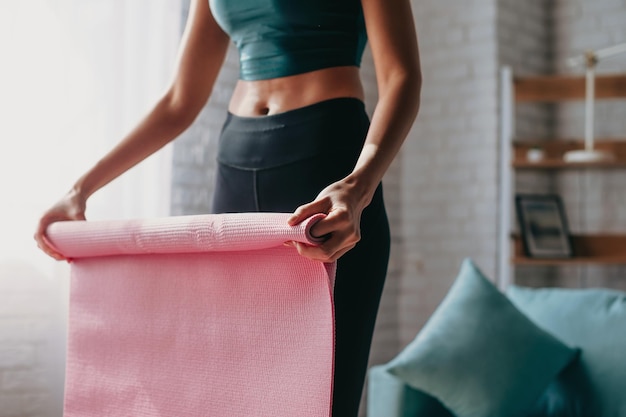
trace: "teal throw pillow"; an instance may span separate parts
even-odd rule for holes
[[[386,365],[380,365],[370,368],[368,374],[367,417],[455,417],[437,400],[419,391],[414,389],[387,372]]]
[[[589,417],[593,415],[590,411],[589,395],[590,389],[587,376],[585,374],[580,361],[580,357],[575,360],[551,382],[531,411],[523,417]]]
[[[626,416],[626,292],[604,289],[575,289],[553,288],[534,289],[513,286],[507,292],[510,299],[537,324],[570,345],[575,345],[581,348],[580,371],[589,381],[585,399],[586,414],[591,416],[618,417]]]
[[[529,412],[547,386],[578,354],[578,350],[567,346],[545,331],[539,328],[515,307],[478,269],[471,260],[465,260],[455,282],[440,305],[418,335],[388,366],[388,371],[416,389],[436,398],[455,415],[463,417],[517,417]]]

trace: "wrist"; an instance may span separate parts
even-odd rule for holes
[[[76,198],[85,201],[87,200],[90,194],[89,193],[81,182],[79,181],[72,187],[68,193],[71,198]]]
[[[353,172],[343,180],[352,190],[359,204],[363,207],[369,206],[379,182],[361,172]]]

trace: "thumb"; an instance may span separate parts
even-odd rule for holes
[[[288,225],[292,226],[296,225],[308,218],[316,214],[321,213],[326,213],[328,209],[323,201],[318,200],[301,206],[297,208],[288,220]]]
[[[85,213],[85,211],[84,210],[76,209],[77,210],[72,210],[72,211],[69,216],[70,219],[73,220],[82,220],[82,221],[86,220]]]

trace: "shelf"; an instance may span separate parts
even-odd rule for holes
[[[584,75],[578,76],[568,76],[553,76],[516,77],[513,82],[515,102],[552,102],[574,100],[584,100],[585,96],[585,79]],[[626,74],[618,74],[602,75],[598,74],[595,78],[595,99],[626,98]]]
[[[626,265],[626,232],[619,234],[602,234],[596,233],[573,236],[571,240],[575,256],[568,258],[547,259],[543,258],[532,258],[525,255],[520,236],[512,238],[509,232],[515,223],[514,197],[516,193],[516,176],[524,171],[555,173],[559,171],[592,169],[597,170],[626,169],[626,138],[603,138],[594,140],[594,149],[609,151],[616,157],[612,161],[588,163],[573,163],[564,161],[564,156],[568,151],[585,149],[583,140],[548,138],[540,140],[535,138],[515,138],[516,117],[521,115],[515,110],[522,104],[562,103],[585,100],[586,84],[584,69],[577,75],[521,76],[514,74],[510,67],[503,67],[500,73],[500,110],[499,114],[500,130],[499,135],[500,157],[499,164],[500,180],[498,184],[499,203],[498,226],[498,255],[499,285],[505,287],[515,282],[515,266],[529,265],[534,266],[606,265]],[[620,99],[626,101],[626,73],[616,74],[595,74],[595,100]],[[542,160],[535,162],[527,159],[530,148],[540,148],[543,152]],[[535,110],[550,112],[553,108],[544,106]],[[616,105],[622,105],[620,101],[616,101]]]
[[[614,234],[587,234],[585,235],[573,235],[571,238],[575,256],[570,258],[559,258],[553,259],[535,258],[531,258],[525,255],[521,238],[517,235],[512,236],[514,249],[514,255],[511,261],[514,265],[552,266],[563,265],[615,265],[626,264],[626,235]]]
[[[519,169],[572,169],[595,168],[626,168],[626,139],[622,140],[610,139],[595,140],[594,149],[609,151],[615,155],[615,159],[612,161],[591,163],[572,163],[563,161],[563,156],[567,151],[584,149],[584,141],[580,140],[549,140],[515,141],[513,144],[513,156],[512,167]],[[539,147],[544,151],[545,157],[540,161],[534,162],[527,160],[526,156],[529,149],[535,147]]]

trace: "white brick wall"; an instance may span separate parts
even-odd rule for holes
[[[392,236],[391,243],[391,254],[387,277],[379,311],[370,357],[372,363],[381,363],[389,360],[398,352],[398,338],[399,326],[397,300],[399,288],[399,284],[402,268],[403,242],[398,237],[398,231],[401,227],[402,218],[400,206],[402,193],[400,180],[401,170],[401,160],[397,159],[392,165],[385,176],[383,184],[386,207],[390,223]],[[361,77],[366,93],[366,108],[371,117],[377,100],[377,92],[376,79],[371,52],[368,46],[364,53],[361,69]]]
[[[192,126],[176,139],[173,148],[173,159],[171,209],[171,215],[194,214],[202,214],[210,212],[214,178],[216,166],[215,159],[218,138],[225,118],[231,93],[238,77],[238,59],[236,50],[231,44],[224,65],[217,79],[210,99]]]
[[[412,339],[442,299],[456,276],[461,259],[472,256],[488,275],[493,276],[495,266],[497,151],[497,91],[496,5],[495,1],[471,1],[433,0],[412,2],[420,44],[424,82],[420,115],[401,153],[402,226],[399,237],[404,245],[402,277],[399,290],[399,342],[402,347]]]
[[[211,97],[201,113],[190,128],[185,131],[175,142],[173,148],[173,159],[171,205],[171,215],[196,214],[209,213],[216,165],[215,158],[219,134],[226,115],[229,99],[239,74],[238,58],[236,48],[231,44],[223,67],[216,81]],[[183,9],[181,13],[184,29],[189,7],[190,0],[183,0]]]

